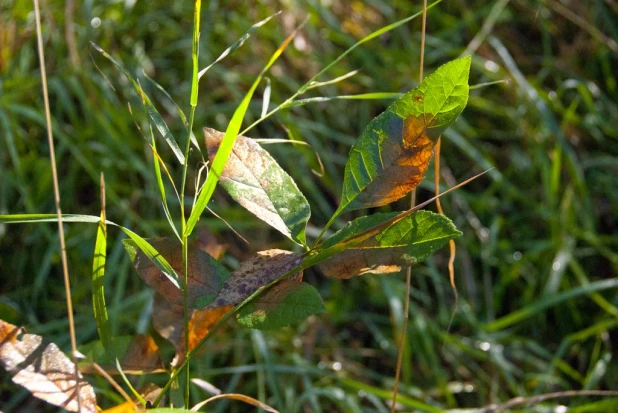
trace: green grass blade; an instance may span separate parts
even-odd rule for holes
[[[261,27],[274,17],[280,14],[280,11],[276,13],[253,25],[244,35],[225,50],[215,61],[205,68],[198,72],[198,80],[210,69],[217,63],[219,62],[239,48],[240,48],[251,35],[254,31]]]
[[[104,217],[104,213],[102,212],[97,231],[97,235],[95,244],[93,265],[92,282],[93,310],[98,333],[102,344],[107,352],[111,352],[113,348],[112,345],[112,337],[105,299],[104,288],[104,278],[107,253],[106,249],[107,245],[107,228]]]
[[[565,292],[544,297],[535,303],[516,311],[485,325],[484,328],[487,331],[498,331],[518,323],[539,313],[546,309],[554,306],[571,299],[583,295],[587,295],[599,291],[618,287],[618,279],[610,279],[606,280],[594,282],[575,288]]]
[[[205,209],[212,195],[220,177],[222,171],[228,159],[240,130],[244,116],[247,110],[253,94],[267,70],[271,67],[294,37],[297,31],[294,31],[280,46],[271,57],[269,61],[262,71],[258,76],[234,113],[226,130],[225,136],[223,139],[215,157],[205,183],[191,212],[184,235],[187,237],[191,234],[201,215]]]
[[[151,147],[153,154],[153,160],[158,189],[165,215],[170,225],[170,227],[178,239],[181,240],[180,236],[175,225],[168,206],[166,192],[164,184],[162,179],[161,168],[161,164],[165,169],[166,173],[173,186],[173,182],[169,173],[163,161],[160,157],[157,151],[156,144],[151,128]],[[180,203],[180,198],[176,192],[179,201]]]
[[[149,117],[150,121],[154,124],[156,128],[164,138],[181,164],[184,164],[185,158],[181,150],[167,125],[159,113],[150,99],[143,90],[140,85],[136,82],[125,68],[95,43],[91,42],[91,45],[100,53],[109,60],[122,71],[125,76],[133,86],[136,92],[140,97]]]
[[[182,289],[179,283],[177,274],[168,262],[158,252],[150,243],[140,236],[129,229],[108,220],[104,220],[106,224],[115,226],[122,230],[128,236],[129,236],[144,253],[163,273],[177,288]],[[13,214],[11,215],[0,215],[0,223],[5,223],[9,224],[22,223],[57,222],[57,214]],[[63,222],[92,223],[100,223],[100,217],[86,215],[70,214],[63,214],[62,217]]]
[[[401,97],[403,95],[401,93],[391,92],[376,92],[374,93],[369,93],[353,95],[345,95],[326,97],[316,97],[298,100],[295,101],[288,105],[288,107],[292,107],[303,106],[310,103],[320,103],[332,101],[337,100],[367,100],[390,99],[396,99]]]
[[[117,358],[116,361],[116,367],[122,378],[124,382],[129,388],[131,392],[134,396],[142,405],[142,406],[146,406],[146,401],[133,386],[126,376],[121,366],[120,362]]]

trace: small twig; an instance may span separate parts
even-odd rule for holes
[[[77,351],[75,329],[69,275],[64,232],[60,199],[60,194],[55,155],[48,91],[41,27],[41,20],[38,0],[34,0],[35,18],[37,36],[38,54],[39,54],[45,117],[46,121],[47,134],[52,172],[54,194],[58,225],[60,248],[68,316],[70,337],[72,353],[72,360],[75,365],[75,379],[77,388],[79,389],[80,381],[79,372],[77,368]],[[76,399],[78,407],[78,411],[81,411],[80,392],[76,390]]]
[[[530,397],[516,397],[502,404],[491,404],[475,411],[475,413],[497,413],[521,405],[531,406],[531,405],[540,403],[547,400],[562,398],[594,396],[597,397],[618,396],[618,391],[586,390],[574,390],[572,391],[567,391],[543,394]]]
[[[394,413],[397,405],[398,388],[401,374],[401,368],[403,361],[403,354],[409,316],[409,309],[411,286],[411,274],[412,268],[411,266],[406,269],[406,291],[404,301],[404,314],[398,348],[398,354],[395,377],[393,388],[393,395],[391,407],[391,413]],[[424,57],[426,30],[427,4],[427,0],[423,0],[422,21],[419,76],[419,85],[423,79]],[[411,208],[414,208],[416,203],[416,189],[414,189],[411,194],[410,204]]]

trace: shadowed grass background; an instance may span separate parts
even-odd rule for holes
[[[447,249],[414,267],[410,326],[399,401],[405,410],[432,411],[476,407],[545,392],[576,389],[613,389],[618,381],[616,354],[618,247],[616,175],[618,171],[618,92],[615,75],[618,70],[618,8],[614,0],[584,2],[492,1],[448,1],[429,11],[425,74],[463,54],[474,52],[470,85],[503,80],[508,82],[474,89],[464,114],[445,134],[442,145],[442,164],[445,187],[492,166],[491,173],[442,200],[445,212],[461,229],[456,267],[461,304],[448,331],[453,299],[446,272]],[[189,106],[193,2],[145,2],[86,2],[74,8],[76,65],[68,57],[65,4],[54,0],[43,5],[44,34],[63,212],[99,215],[99,171],[106,173],[107,217],[146,236],[170,236],[152,171],[151,152],[134,123],[147,132],[146,118],[130,85],[112,65],[89,46],[91,40],[124,64],[140,81],[180,142],[186,137],[173,104],[142,75],[142,71],[159,83],[186,112]],[[229,328],[218,334],[192,368],[192,375],[209,381],[222,390],[252,395],[283,411],[386,411],[396,360],[395,332],[400,324],[405,287],[403,275],[367,276],[348,281],[327,280],[311,269],[305,277],[322,291],[329,313],[275,333]],[[202,80],[194,131],[206,125],[223,131],[240,100],[277,45],[309,14],[309,22],[270,72],[272,106],[294,93],[303,83],[360,38],[385,25],[419,11],[421,2],[262,2],[258,5],[214,1],[203,5],[200,67],[205,67],[255,23],[281,9],[283,13],[252,34],[244,46],[210,70]],[[28,1],[0,1],[0,213],[53,212],[53,200],[31,5]],[[297,182],[312,206],[310,236],[315,235],[336,209],[347,152],[368,122],[391,102],[355,100],[311,104],[283,111],[249,131],[252,138],[298,138],[313,146],[270,145],[266,147]],[[69,348],[57,238],[53,225],[0,226],[0,317]],[[359,74],[342,82],[310,91],[307,97],[407,91],[415,86],[419,68],[420,18],[358,48],[327,74],[326,80],[359,69]],[[105,284],[113,334],[149,333],[151,292],[134,273],[120,243],[121,233],[111,229]],[[211,207],[252,243],[247,247],[219,220],[207,214],[199,221],[229,246],[225,264],[231,266],[266,247],[292,248],[291,244],[217,191]],[[66,224],[79,344],[97,339],[92,312],[90,278],[96,225]],[[5,412],[39,405],[1,372],[0,408]],[[575,411],[612,411],[618,400],[577,398],[543,403],[545,408],[565,403]],[[102,407],[119,401],[103,380],[94,379]],[[251,105],[245,126],[260,117],[263,83]],[[182,172],[167,146],[158,147],[177,180]],[[245,411],[246,406],[218,400],[213,411]],[[419,198],[428,198],[434,189],[430,177],[419,188]],[[200,157],[192,153],[189,196]],[[314,151],[318,152],[326,169],[323,179],[310,173],[320,169]],[[164,382],[163,376],[140,377],[137,383]],[[195,386],[191,394],[196,402],[208,396]],[[408,201],[401,201],[382,210],[404,210]],[[346,221],[367,212],[344,213]],[[174,351],[162,342],[165,357]]]

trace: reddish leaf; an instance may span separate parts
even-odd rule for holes
[[[55,344],[44,341],[42,337],[34,334],[25,334],[23,329],[0,320],[0,362],[8,372],[12,374],[14,382],[26,388],[33,396],[70,411],[78,411],[78,395],[82,412],[96,412],[96,401],[93,388],[77,373],[78,382],[76,382],[76,366]]]
[[[190,245],[188,249],[188,285],[187,292],[189,308],[202,308],[213,300],[219,291],[223,282],[228,276],[228,271],[211,256],[197,247]],[[158,293],[172,304],[183,305],[183,292],[177,288],[173,284],[146,255],[129,240],[125,240],[124,244],[140,277]],[[147,240],[168,262],[183,280],[182,246],[177,240],[170,238],[154,238]]]
[[[301,262],[302,258],[298,255],[292,252],[278,249],[273,249],[259,252],[257,256],[241,263],[240,267],[232,273],[213,302],[209,304],[206,308],[214,308],[238,304],[248,297],[259,288],[266,285],[275,280],[296,266]],[[302,271],[289,278],[298,280],[302,279]]]

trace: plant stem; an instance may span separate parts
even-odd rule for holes
[[[401,369],[403,361],[404,346],[406,339],[407,328],[409,317],[409,309],[411,285],[411,266],[406,269],[406,291],[404,301],[404,316],[400,334],[400,339],[398,347],[398,354],[395,377],[393,389],[393,396],[391,406],[391,413],[394,413],[396,408]],[[421,42],[419,70],[419,85],[423,79],[424,58],[426,27],[427,5],[427,0],[423,0],[422,21]],[[416,188],[411,192],[410,207],[414,209],[416,202]]]
[[[40,65],[47,134],[52,172],[54,195],[57,219],[58,223],[58,232],[66,300],[69,325],[69,329],[72,353],[71,357],[75,367],[75,383],[76,389],[74,394],[76,398],[78,411],[81,411],[80,390],[80,381],[79,371],[77,367],[77,350],[76,339],[70,283],[64,231],[62,216],[59,185],[51,120],[50,106],[48,94],[46,70],[41,29],[41,20],[38,0],[34,0],[35,18],[38,50]]]

